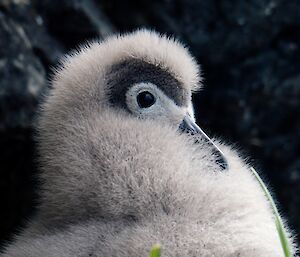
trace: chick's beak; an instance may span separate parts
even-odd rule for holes
[[[218,163],[223,170],[227,170],[228,168],[228,163],[226,158],[224,154],[221,149],[217,146],[195,122],[188,113],[184,118],[182,122],[179,127],[180,130],[193,136],[200,136],[204,138],[208,143],[212,145],[214,150],[214,154],[216,154],[217,158],[216,162]]]

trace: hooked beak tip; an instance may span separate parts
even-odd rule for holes
[[[214,150],[218,157],[216,161],[216,162],[223,170],[227,170],[228,168],[228,163],[227,159],[222,151],[212,140],[193,120],[188,113],[184,118],[181,124],[179,125],[179,129],[183,132],[189,133],[193,136],[199,135],[205,139],[209,144],[211,144]],[[197,139],[196,142],[200,142]]]

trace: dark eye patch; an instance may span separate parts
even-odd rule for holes
[[[186,106],[188,102],[189,94],[187,90],[183,88],[180,82],[176,79],[168,72],[160,67],[146,62],[141,60],[134,59],[130,59],[121,62],[112,66],[106,77],[107,83],[110,89],[110,101],[112,105],[121,107],[122,108],[127,108],[126,101],[126,93],[129,88],[134,84],[144,82],[146,83],[149,82],[157,86],[169,97],[179,106]]]

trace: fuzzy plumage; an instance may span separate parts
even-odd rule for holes
[[[106,76],[110,66],[130,58],[136,58],[158,66],[172,74],[189,93],[198,85],[197,66],[186,50],[177,42],[147,31],[140,31],[120,37],[111,37],[101,43],[95,43],[83,49],[65,61],[53,80],[53,88],[43,106],[39,122],[39,144],[42,188],[39,212],[27,227],[5,251],[3,257],[26,257],[97,256],[148,257],[151,246],[157,243],[162,244],[162,257],[189,256],[260,256],[267,257],[284,256],[274,222],[272,211],[259,185],[247,166],[231,148],[220,145],[228,160],[230,169],[226,172],[221,172],[210,145],[203,141],[196,144],[192,138],[184,134],[180,135],[174,125],[162,119],[139,119],[125,110],[111,106],[108,100],[109,92]],[[189,98],[182,108],[182,115],[191,107]]]

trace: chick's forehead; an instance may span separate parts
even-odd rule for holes
[[[131,67],[134,67],[136,71],[138,66],[149,75],[150,65],[152,71],[159,69],[164,72],[163,77],[176,88],[180,91],[195,91],[199,89],[201,80],[199,73],[199,68],[196,62],[185,47],[177,41],[149,30],[138,30],[138,31],[120,36],[111,36],[101,42],[95,42],[87,45],[74,52],[62,60],[62,64],[56,71],[53,81],[54,88],[60,84],[73,88],[73,90],[80,89],[84,90],[90,85],[101,84],[107,78],[107,74],[111,72],[113,68],[129,65],[129,59]],[[177,104],[180,105],[180,97],[183,98],[184,92],[179,96],[175,96],[171,94]],[[167,93],[166,86],[162,90]],[[153,76],[157,78],[162,76]]]

